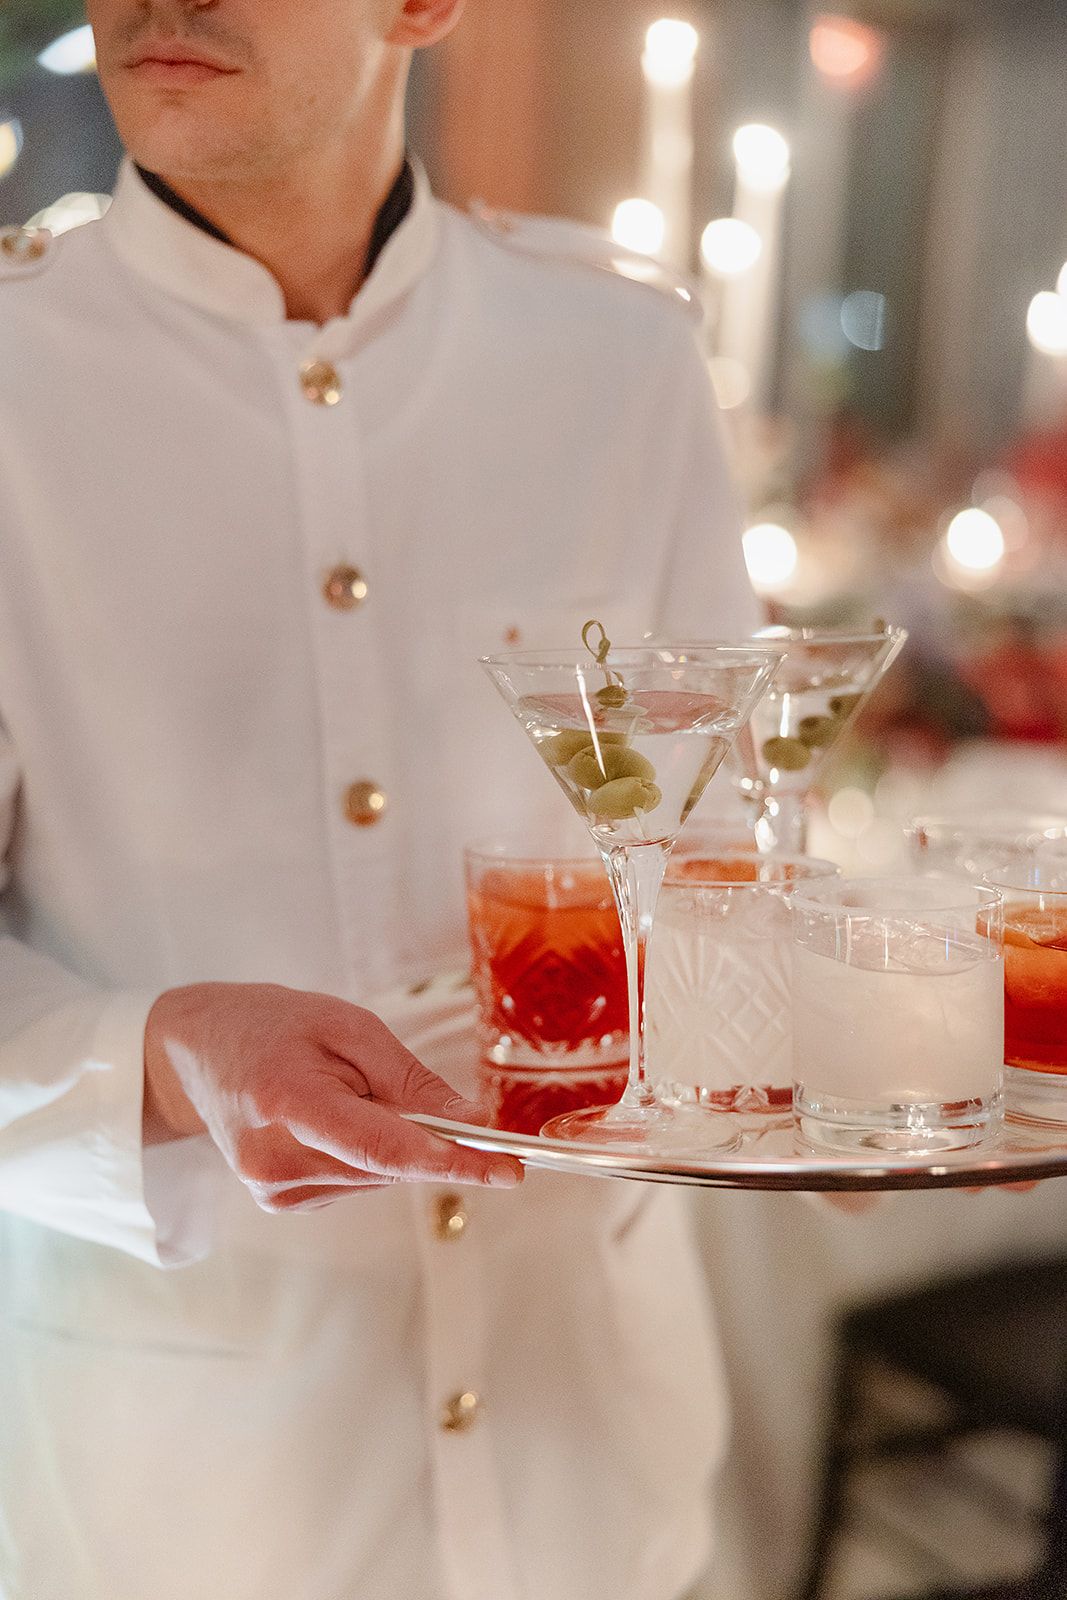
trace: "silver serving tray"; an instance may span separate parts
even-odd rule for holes
[[[861,1156],[815,1153],[802,1146],[790,1118],[724,1113],[714,1113],[716,1130],[739,1139],[738,1147],[697,1158],[653,1151],[636,1154],[459,1123],[411,1112],[407,1117],[456,1144],[516,1156],[528,1166],[575,1175],[597,1176],[715,1188],[817,1192],[910,1190],[1000,1184],[1067,1176],[1067,1128],[1006,1122],[982,1144],[964,1150],[907,1156],[877,1151]]]

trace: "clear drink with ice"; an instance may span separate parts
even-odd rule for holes
[[[736,849],[717,854],[682,844],[673,855],[659,903],[656,938],[650,955],[646,994],[650,1068],[662,1096],[676,1104],[705,1104],[721,1110],[768,1113],[789,1111],[792,1097],[791,894],[798,883],[836,875],[836,866],[805,856],[764,856],[753,850]]]
[[[794,900],[794,1105],[802,1133],[813,1142],[843,1149],[935,1150],[970,1145],[983,1138],[1001,1108],[1003,1074],[1003,966],[1000,898],[995,892],[945,880],[870,880],[817,886]]]

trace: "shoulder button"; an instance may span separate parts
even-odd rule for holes
[[[617,244],[609,234],[574,221],[503,212],[476,201],[469,206],[469,216],[478,229],[504,247],[548,263],[577,264],[625,278],[657,292],[684,307],[699,321],[703,314],[699,293],[691,280],[657,259],[627,249]]]
[[[50,254],[54,240],[49,230],[29,227],[0,228],[0,276],[25,276],[41,269]]]

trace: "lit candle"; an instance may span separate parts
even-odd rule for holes
[[[758,409],[767,406],[777,320],[783,199],[790,172],[790,145],[777,130],[757,123],[738,128],[733,144],[736,168],[733,220],[758,236],[761,248],[749,267],[726,279],[722,295],[717,344],[719,354],[740,362],[751,377],[753,402]]]
[[[642,198],[630,198],[619,203],[614,212],[611,229],[612,237],[617,244],[636,253],[657,256],[662,252],[665,238],[665,218],[659,208],[650,201]]]
[[[699,40],[696,30],[687,22],[664,18],[649,27],[641,63],[647,89],[645,117],[642,194],[662,212],[665,224],[663,249],[666,260],[684,269],[690,265],[691,239],[691,202],[693,151],[692,114],[692,85],[695,57]]]
[[[750,224],[735,217],[721,217],[710,222],[701,233],[700,256],[702,271],[702,294],[705,312],[705,337],[709,354],[719,349],[718,335],[725,283],[751,272],[762,254],[763,244],[760,235]],[[737,360],[727,355],[726,360]]]
[[[1041,291],[1032,298],[1027,311],[1026,329],[1029,348],[1025,376],[1022,407],[1024,424],[1033,427],[1046,427],[1057,418],[1067,397],[1067,264],[1065,264],[1054,291]]]

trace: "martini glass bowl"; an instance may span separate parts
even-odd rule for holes
[[[693,1149],[725,1148],[735,1135],[718,1135],[708,1112],[682,1112],[659,1101],[649,1081],[645,1048],[644,975],[657,898],[671,848],[729,747],[769,684],[780,659],[777,647],[750,645],[649,646],[611,650],[603,636],[600,651],[591,654],[526,651],[485,658],[481,662],[564,794],[587,825],[607,869],[621,925],[626,959],[630,1032],[630,1054],[627,1087],[618,1105],[586,1108],[552,1119],[542,1131],[548,1136],[632,1149],[668,1142],[672,1151],[687,1139]]]
[[[769,692],[762,698],[732,749],[730,767],[735,789],[750,810],[757,844],[763,850],[802,854],[806,851],[808,801],[816,779],[830,753],[904,645],[908,635],[904,629],[882,625],[868,633],[770,626],[752,637],[757,642],[777,645],[782,665]]]

